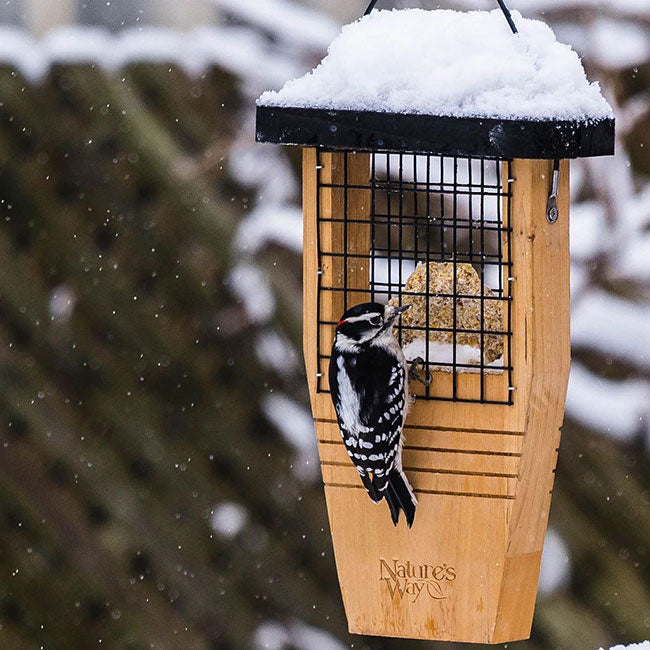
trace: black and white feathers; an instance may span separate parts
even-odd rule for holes
[[[394,323],[405,308],[396,308],[375,303],[367,303],[348,310],[338,323],[329,368],[329,379],[332,397],[344,444],[371,499],[376,502],[386,499],[396,526],[400,511],[404,510],[409,528],[413,522],[417,500],[402,470],[402,431],[408,407],[408,376],[405,358],[392,332]]]

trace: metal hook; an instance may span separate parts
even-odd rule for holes
[[[560,160],[555,160],[553,168],[552,188],[547,203],[546,217],[548,222],[552,224],[558,220],[559,216],[559,210],[557,204],[557,199],[559,184],[560,164]]]

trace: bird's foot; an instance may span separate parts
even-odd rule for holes
[[[409,379],[417,381],[428,387],[432,382],[432,377],[423,358],[417,357],[410,362],[409,375]],[[420,368],[426,371],[426,377],[418,372]]]

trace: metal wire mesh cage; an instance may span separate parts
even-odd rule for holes
[[[350,164],[352,151],[338,152],[342,168],[333,179],[322,159],[332,153],[317,152],[317,187],[318,255],[320,274],[317,353],[319,358],[318,392],[328,391],[326,371],[337,318],[349,307],[368,300],[398,305],[411,304],[396,331],[408,361],[420,358],[434,381],[420,392],[421,399],[511,404],[513,400],[512,371],[510,349],[512,330],[511,310],[513,273],[510,245],[510,162],[500,160],[382,152],[365,155],[367,174]],[[340,312],[328,307],[335,304]]]

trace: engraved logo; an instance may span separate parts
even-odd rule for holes
[[[426,564],[415,564],[409,561],[404,563],[396,559],[386,560],[380,557],[380,581],[385,583],[392,599],[399,601],[406,599],[411,602],[415,602],[422,597],[440,600],[447,598],[451,584],[456,578],[456,568],[445,564],[438,565]]]

